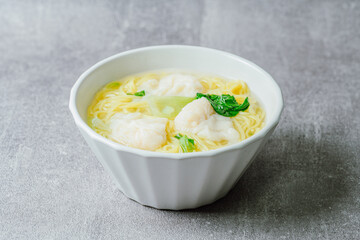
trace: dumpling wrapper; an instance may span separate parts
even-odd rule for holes
[[[167,136],[166,130],[166,126],[168,121],[166,118],[154,118],[137,113],[128,113],[130,114],[116,113],[111,119],[110,127],[111,131],[111,138],[120,143],[128,146],[137,148],[145,150],[155,150],[165,144]]]
[[[190,133],[198,135],[200,137],[214,141],[220,141],[224,140],[228,141],[228,145],[239,141],[239,134],[234,127],[231,118],[225,117],[220,115],[216,113],[209,102],[206,98],[200,98],[186,105],[177,116],[174,121],[176,130],[182,133]]]
[[[145,82],[138,87],[139,90],[145,90],[146,95],[167,96],[174,96],[195,97],[197,92],[203,92],[203,87],[199,80],[195,77],[191,75],[182,74],[176,73],[178,74],[171,74],[162,78],[159,80],[155,79],[151,79]]]

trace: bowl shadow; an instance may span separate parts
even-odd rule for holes
[[[351,187],[347,178],[351,171],[350,166],[346,164],[346,158],[350,158],[345,143],[333,142],[331,135],[316,140],[316,136],[308,136],[303,132],[295,129],[285,131],[280,129],[274,133],[255,160],[233,189],[223,198],[212,204],[196,209],[182,211],[197,213],[233,213],[259,216],[263,215],[268,217],[275,216],[298,218],[316,215],[322,212],[330,212],[332,208],[348,195]]]

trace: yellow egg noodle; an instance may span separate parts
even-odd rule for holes
[[[152,111],[146,98],[127,94],[134,93],[143,90],[138,88],[143,83],[152,79],[160,79],[170,74],[171,72],[159,71],[129,76],[114,82],[108,84],[96,94],[94,99],[88,109],[88,125],[96,132],[104,137],[115,141],[111,136],[111,131],[109,127],[112,116],[117,113],[133,113],[138,112],[147,115],[152,116]],[[239,112],[236,116],[231,118],[235,129],[239,132],[239,142],[253,135],[261,129],[262,129],[265,123],[265,113],[256,99],[251,93],[246,83],[240,80],[230,80],[217,76],[213,76],[191,73],[198,78],[204,90],[202,93],[219,95],[224,94],[228,94],[233,95],[238,103],[241,104],[247,96],[251,106],[244,112]],[[169,119],[166,129],[167,135],[167,142],[159,148],[155,150],[156,152],[177,153],[181,152],[178,139],[173,137],[179,133],[174,127],[174,119]],[[194,134],[184,133],[190,138],[194,139],[197,152],[215,149],[223,147],[229,144],[225,140],[217,142],[202,138]]]

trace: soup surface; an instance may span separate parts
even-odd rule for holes
[[[141,149],[160,152],[177,153],[212,150],[239,142],[253,135],[264,127],[265,121],[265,113],[256,98],[251,93],[246,83],[237,79],[227,79],[222,77],[177,70],[161,70],[129,76],[109,83],[97,93],[88,109],[88,124],[94,131],[107,138],[124,145]]]

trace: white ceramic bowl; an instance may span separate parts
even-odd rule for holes
[[[283,98],[279,87],[270,75],[256,65],[242,58],[225,52],[201,47],[170,45],[168,46],[156,46],[137,49],[118,54],[101,61],[93,66],[79,77],[71,91],[69,107],[76,123],[86,141],[106,170],[111,174],[120,190],[128,197],[144,205],[162,209],[170,209],[174,210],[194,208],[211,203],[224,196],[237,182],[276,127],[278,123],[283,107]],[[87,109],[95,94],[99,90],[107,83],[131,74],[153,70],[174,68],[219,75],[231,78],[243,79],[261,102],[266,112],[266,125],[262,130],[245,140],[233,145],[210,151],[181,154],[169,153],[160,153],[137,149],[121,145],[105,138],[96,133],[86,124],[87,115]]]

